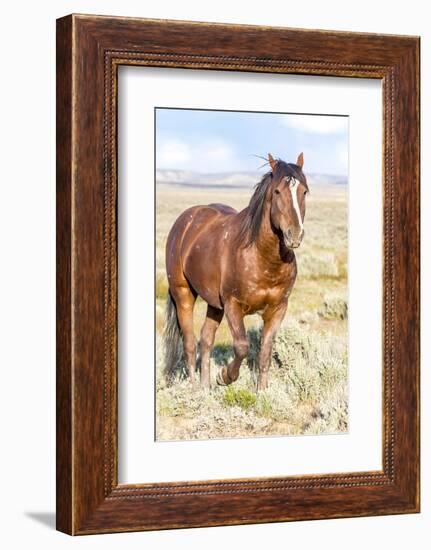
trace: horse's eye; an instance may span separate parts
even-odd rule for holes
[[[279,189],[275,189],[274,192],[276,194],[280,194],[280,193]]]

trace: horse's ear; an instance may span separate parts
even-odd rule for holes
[[[302,170],[304,164],[304,160],[303,153],[301,152],[298,157],[296,163]]]
[[[269,152],[268,155],[268,161],[270,165],[272,171],[274,171],[276,167],[277,162],[272,156]]]

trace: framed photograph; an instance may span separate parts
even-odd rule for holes
[[[68,535],[419,512],[419,38],[415,37],[80,15],[71,15],[57,20],[57,528]]]

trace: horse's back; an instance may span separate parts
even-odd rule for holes
[[[213,203],[208,205],[209,208],[212,208],[218,211],[222,214],[229,215],[237,214],[237,211],[233,208],[227,205],[220,203]]]

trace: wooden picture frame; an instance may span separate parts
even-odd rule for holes
[[[81,534],[300,520],[419,512],[419,38],[415,37],[233,25],[73,15],[57,20],[57,529],[69,534]],[[381,79],[383,86],[384,167],[383,338],[383,467],[381,471],[200,482],[119,485],[117,471],[117,243],[116,239],[117,155],[117,67],[128,65],[352,77]]]

